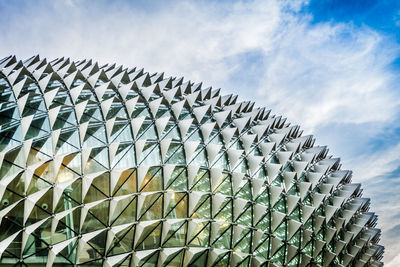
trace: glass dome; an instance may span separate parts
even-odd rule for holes
[[[0,60],[0,141],[0,244],[1,266],[245,266],[381,266],[383,247],[378,245],[380,230],[374,228],[377,218],[369,209],[369,199],[361,198],[361,185],[350,183],[351,172],[340,168],[340,160],[329,155],[326,146],[315,146],[313,136],[303,136],[299,127],[288,123],[283,117],[273,115],[266,108],[256,108],[252,102],[237,102],[237,95],[221,96],[220,91],[178,78],[165,78],[163,73],[148,73],[141,69],[99,64],[90,60],[74,61],[64,58],[48,61],[37,56],[22,62],[11,56]]]

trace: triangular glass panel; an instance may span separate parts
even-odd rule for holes
[[[98,147],[92,149],[88,160],[85,167],[84,168],[84,173],[87,174],[98,172],[100,172],[108,169],[109,163],[108,148],[106,147]]]
[[[149,225],[144,228],[140,234],[140,238],[137,241],[135,250],[141,250],[152,249],[160,246],[161,230],[161,225],[163,225],[159,222],[155,222],[155,223]]]
[[[153,193],[155,194],[150,194],[145,196],[142,207],[138,212],[138,218],[140,221],[144,221],[160,219],[162,218],[163,197],[163,193]]]
[[[120,144],[113,159],[113,161],[111,165],[112,169],[124,169],[131,168],[136,166],[135,153],[134,147],[133,144],[127,143],[123,144]]]
[[[125,198],[119,201],[115,209],[114,213],[110,219],[111,223],[113,226],[117,225],[121,225],[129,223],[136,221],[136,213],[137,199],[132,196],[131,197]]]
[[[218,220],[224,222],[232,222],[233,218],[232,209],[232,202],[231,198],[226,198],[222,204],[221,205],[220,209],[217,211],[216,210],[216,214],[214,217],[215,220]]]
[[[89,148],[101,146],[106,144],[106,133],[104,125],[100,124],[89,124],[88,128],[87,129],[86,134],[84,138],[82,148]]]
[[[187,177],[186,168],[182,167],[175,167],[171,175],[171,177],[172,178],[168,179],[168,183],[164,185],[165,187],[165,189],[167,189],[175,191],[186,190],[187,188]]]
[[[171,257],[167,257],[167,258],[163,264],[162,266],[178,267],[182,266],[183,262],[184,250],[181,250],[179,253],[175,254]]]
[[[193,191],[198,191],[207,192],[211,191],[210,186],[211,186],[210,183],[209,173],[208,171],[204,169],[200,169],[200,170],[195,178],[193,182],[194,186],[190,189]]]
[[[116,234],[111,243],[109,251],[107,252],[107,256],[117,255],[118,254],[122,254],[131,251],[132,249],[134,237],[134,233],[135,227],[133,226],[128,227],[128,228],[121,231]]]
[[[180,144],[177,144],[171,143],[170,148],[167,153],[166,159],[167,157],[166,163],[171,164],[175,164],[184,165],[186,161],[185,160],[185,154],[183,148],[184,147]],[[173,150],[175,150],[174,152],[170,152]]]
[[[165,209],[165,214],[167,214],[166,218],[174,219],[177,218],[187,218],[187,206],[188,202],[187,195],[186,193],[182,193],[174,192],[169,202],[166,211]]]
[[[207,262],[207,258],[208,252],[206,251],[202,253],[201,252],[200,256],[196,255],[196,257],[193,257],[191,261],[188,264],[188,266],[195,267],[202,267],[206,266]]]
[[[198,221],[200,222],[196,222],[196,225],[194,230],[192,234],[188,239],[189,241],[188,245],[190,246],[197,247],[207,247],[209,242],[210,226],[208,222]]]
[[[227,223],[223,224],[219,227],[216,237],[211,246],[214,248],[223,249],[231,249],[232,229],[231,225]]]
[[[115,187],[113,194],[115,196],[119,196],[133,193],[137,192],[137,185],[136,170],[134,169],[129,169],[127,170],[126,170],[121,173],[116,186]]]
[[[230,176],[226,173],[222,173],[223,177],[221,180],[222,182],[218,185],[214,191],[214,193],[217,193],[227,195],[232,195],[232,185],[230,180]]]
[[[146,142],[139,160],[138,159],[139,164],[147,166],[150,166],[159,165],[161,161],[161,156],[160,149],[158,143],[154,142]]]
[[[183,219],[183,221],[179,221],[171,224],[169,230],[164,239],[163,247],[181,247],[185,245],[186,231],[187,225],[186,227],[186,223]]]

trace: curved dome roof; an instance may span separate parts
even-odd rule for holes
[[[64,58],[48,61],[37,56],[22,62],[11,56],[0,60],[0,133],[0,250],[2,266],[24,263],[33,266],[89,263],[95,266],[304,266],[351,266],[379,266],[384,247],[378,245],[380,230],[374,228],[377,218],[369,209],[369,199],[362,198],[360,184],[350,183],[351,172],[340,168],[340,159],[329,156],[326,146],[315,146],[313,136],[302,136],[302,130],[264,108],[255,108],[252,102],[237,102],[237,95],[221,96],[220,91],[177,78],[165,78],[163,73],[150,74],[141,69],[110,65],[101,66],[92,60],[74,61]]]

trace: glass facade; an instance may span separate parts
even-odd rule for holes
[[[381,230],[375,229],[376,216],[369,211],[369,200],[361,197],[361,185],[350,183],[351,171],[340,170],[340,160],[329,156],[327,147],[315,146],[313,136],[301,136],[301,130],[263,108],[255,108],[252,102],[237,102],[237,95],[222,96],[219,91],[178,78],[165,78],[163,73],[150,74],[141,69],[99,64],[90,60],[73,62],[63,58],[49,62],[36,56],[23,62],[11,56],[0,60],[0,266],[266,266],[381,266],[383,247],[378,244]]]

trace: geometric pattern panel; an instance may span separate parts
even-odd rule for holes
[[[341,170],[340,160],[331,156],[325,146],[316,146],[313,136],[303,136],[299,126],[292,125],[280,116],[273,115],[266,108],[257,108],[253,102],[238,102],[235,95],[222,95],[216,90],[180,78],[164,77],[163,73],[148,73],[142,69],[111,65],[100,65],[92,60],[72,61],[67,57],[51,61],[35,56],[24,61],[11,56],[0,60],[0,266],[324,266],[382,266],[383,247],[379,244],[380,230],[375,228],[378,216],[369,211],[369,199],[363,198],[360,184],[351,183],[351,171]]]

